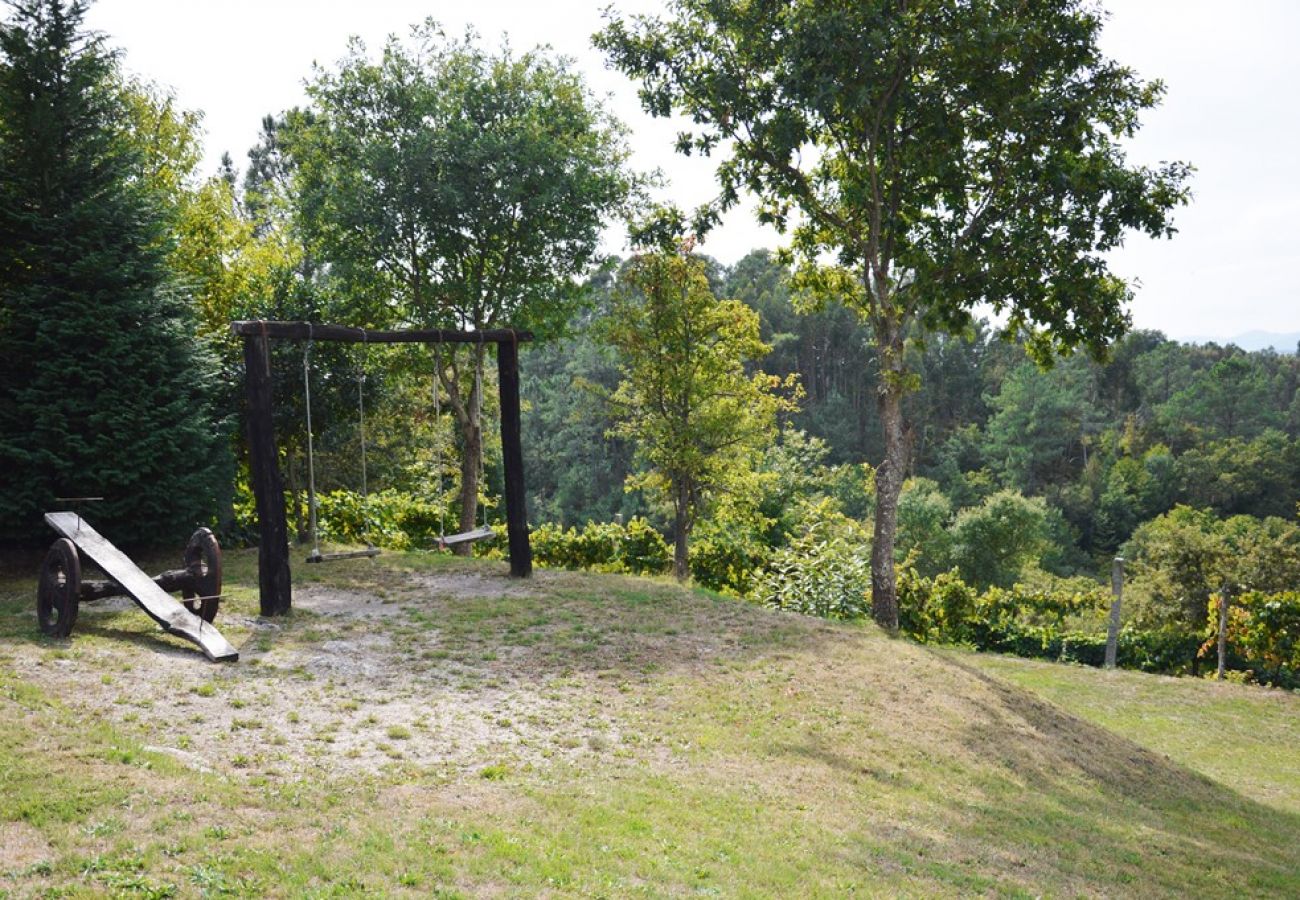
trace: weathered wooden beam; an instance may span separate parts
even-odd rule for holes
[[[287,615],[292,605],[292,595],[284,489],[278,465],[272,413],[272,386],[267,335],[257,333],[244,339],[247,404],[247,438],[251,479],[259,525],[259,587],[261,616]]]
[[[128,596],[128,592],[119,584],[113,581],[83,580],[80,586],[79,602],[92,602],[102,599],[119,596]],[[195,575],[187,569],[178,569],[164,572],[152,577],[153,582],[164,592],[171,593],[195,590]]]
[[[480,331],[465,331],[441,329],[383,330],[370,330],[346,326],[327,324],[254,320],[231,322],[232,334],[244,337],[262,337],[282,339],[376,343],[515,343],[532,341],[532,332],[509,329],[487,329]]]
[[[236,661],[240,655],[211,624],[205,622],[160,588],[123,553],[87,524],[76,512],[58,511],[45,513],[45,521],[56,531],[72,542],[80,553],[96,564],[115,583],[121,585],[140,607],[167,632],[192,641],[213,661]]]
[[[517,344],[513,341],[503,341],[498,346],[499,389],[507,527],[511,574],[514,578],[531,576],[532,563],[527,520],[525,483],[521,439],[521,428],[518,357]]]

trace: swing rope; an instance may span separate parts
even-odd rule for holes
[[[480,356],[475,361],[474,407],[475,417],[479,423],[478,481],[475,494],[475,503],[481,510],[481,528],[487,528],[487,511],[485,477],[485,454],[483,445],[482,412],[482,335],[480,331]],[[479,505],[479,495],[482,491],[483,502]]]
[[[487,503],[479,504],[477,489],[475,493],[475,506],[481,509],[481,525],[475,529],[471,521],[471,530],[460,534],[448,535],[445,530],[445,506],[443,495],[444,472],[442,443],[436,432],[441,422],[441,396],[439,382],[441,375],[441,341],[435,343],[435,372],[433,383],[435,423],[435,463],[437,470],[437,497],[439,513],[439,530],[438,545],[440,549],[446,549],[453,544],[472,542],[494,536],[487,524]],[[476,410],[481,404],[482,383],[481,378],[481,366],[476,363],[474,385],[470,400],[471,407]],[[478,480],[481,488],[485,477],[484,459],[480,440],[480,451],[478,463]],[[480,334],[480,345],[484,340]]]
[[[313,341],[313,326],[308,322],[308,338],[305,345],[303,359],[304,389],[306,416],[307,457],[309,473],[309,495],[308,499],[309,515],[309,532],[313,549],[311,555],[317,557],[321,556],[317,532],[317,505],[314,476],[314,455],[311,410],[310,369],[310,357]]]
[[[306,561],[310,563],[316,563],[362,557],[372,558],[380,553],[370,540],[371,528],[366,467],[366,447],[364,411],[364,390],[365,372],[362,364],[359,382],[359,419],[362,465],[362,485],[365,535],[367,546],[366,550],[326,554],[322,554],[319,544],[318,505],[314,474],[314,443],[311,410],[311,397],[310,360],[314,337],[313,324],[307,321],[308,337],[304,347],[303,364],[304,392],[307,440],[309,531],[312,550]],[[363,329],[363,342],[368,340]]]
[[[368,358],[368,334],[363,327],[362,332],[363,355],[359,367],[358,390],[359,424],[360,451],[361,457],[362,501],[364,513],[363,522],[365,529],[364,537],[368,549],[373,549],[371,511],[368,498],[367,457],[367,446],[365,420],[364,391],[367,376],[366,365]]]
[[[437,488],[436,498],[439,512],[439,542],[445,535],[445,504],[443,496],[443,451],[441,437],[439,433],[441,425],[441,410],[439,381],[441,377],[441,340],[435,344],[435,369],[432,383],[435,415],[435,431]]]

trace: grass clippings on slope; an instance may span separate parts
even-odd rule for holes
[[[0,888],[24,897],[52,890],[149,894],[352,895],[363,891],[427,896],[558,895],[1078,895],[1295,894],[1300,891],[1300,819],[1291,800],[1266,806],[1233,784],[1231,771],[1212,781],[1189,759],[1175,763],[1138,734],[1126,736],[1087,721],[987,670],[970,658],[888,639],[872,629],[784,615],[642,579],[547,572],[526,585],[506,579],[501,566],[396,555],[339,568],[297,566],[299,613],[272,623],[257,620],[251,553],[228,554],[230,594],[218,624],[245,656],[236,666],[214,667],[133,610],[84,611],[70,642],[36,636],[29,579],[14,578],[0,593]]]

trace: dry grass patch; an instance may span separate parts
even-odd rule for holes
[[[100,892],[271,894],[842,896],[853,892],[895,895],[1285,895],[1300,892],[1300,817],[1242,796],[1233,785],[1171,760],[1134,734],[1112,731],[1043,698],[1010,683],[972,658],[891,640],[870,628],[780,615],[651,580],[545,572],[526,584],[508,580],[498,565],[405,556],[303,574],[293,617],[266,623],[256,617],[249,555],[231,554],[232,603],[219,622],[237,637],[243,661],[218,668],[159,634],[142,614],[83,611],[88,626],[62,645],[36,637],[27,599],[0,594],[0,706],[11,727],[0,739],[0,786],[14,799],[0,817],[44,849],[0,884],[21,894],[77,886]]]

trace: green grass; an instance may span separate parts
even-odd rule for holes
[[[980,670],[1031,691],[1087,721],[1169,757],[1173,761],[1233,787],[1246,797],[1300,815],[1300,697],[1295,693],[1236,684],[1161,677],[1120,670],[1112,672],[991,655],[970,654],[963,657]]]
[[[1060,666],[914,646],[866,628],[784,616],[653,580],[549,572],[523,592],[503,578],[501,565],[397,554],[346,568],[294,566],[298,584],[329,584],[392,601],[365,625],[299,612],[268,633],[237,622],[256,612],[254,553],[227,554],[229,633],[247,655],[237,666],[212,667],[195,654],[192,677],[175,694],[182,726],[247,700],[222,734],[231,752],[210,758],[207,774],[143,746],[153,742],[131,684],[171,642],[135,611],[91,618],[65,643],[34,636],[30,577],[12,572],[0,585],[0,895],[452,896],[959,896],[1192,895],[1293,896],[1300,893],[1300,777],[1295,758],[1300,697],[1251,688]],[[323,644],[377,636],[417,675],[420,698],[483,703],[479,729],[510,738],[481,752],[461,747],[459,763],[418,765],[410,760],[428,742],[451,742],[431,717],[394,723],[388,696],[366,696],[352,683],[276,667],[277,654],[298,650],[328,655]],[[341,718],[387,755],[374,771],[339,768],[352,751],[283,734],[323,734],[307,717],[313,708]],[[431,576],[480,576],[501,595],[442,597]],[[95,670],[91,686],[132,700],[99,708],[61,672]],[[302,707],[275,718],[259,705],[268,691],[297,692]],[[273,764],[276,751],[315,761],[320,768],[294,775]],[[535,697],[532,708],[497,708],[501,698]]]

